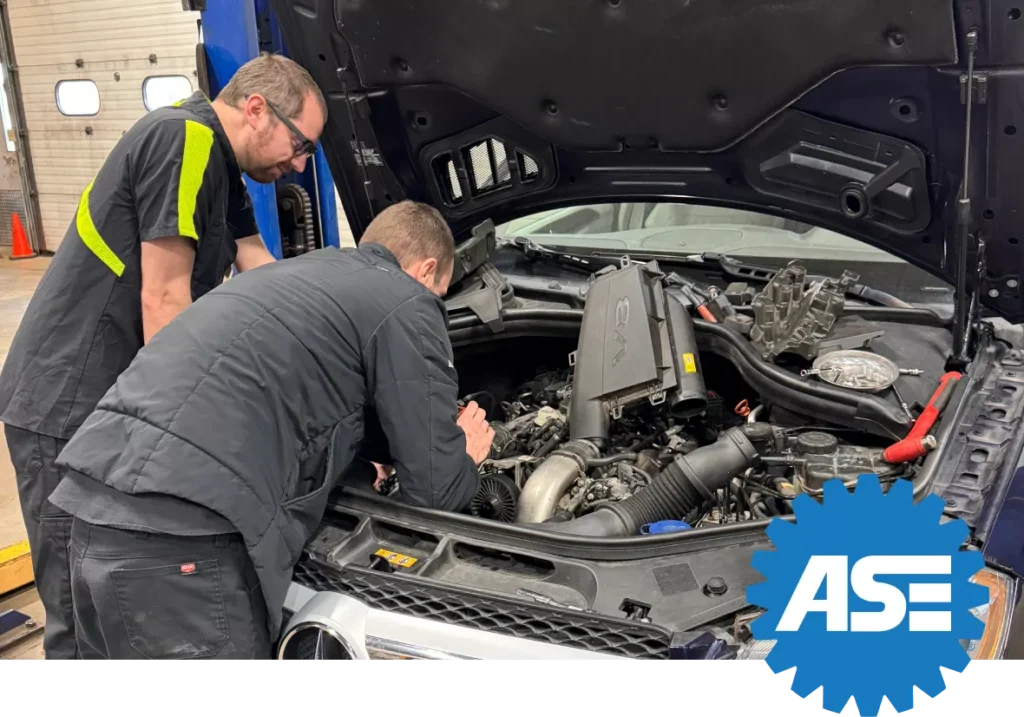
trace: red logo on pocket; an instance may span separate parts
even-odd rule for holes
[[[196,568],[195,563],[189,563],[180,565],[180,569],[181,573],[186,574],[190,574],[195,572]]]

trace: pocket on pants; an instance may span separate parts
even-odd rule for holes
[[[152,659],[186,659],[214,656],[225,646],[230,636],[225,607],[218,559],[209,559],[195,562],[136,569],[118,569],[111,572],[121,616],[132,648],[145,657]]]

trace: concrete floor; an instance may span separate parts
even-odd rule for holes
[[[5,361],[9,347],[29,301],[39,280],[49,263],[49,258],[37,258],[14,261],[8,260],[9,250],[5,246],[0,252],[0,365]],[[16,488],[16,483],[5,440],[0,432],[0,549],[25,540],[26,535]],[[43,612],[34,589],[28,588],[0,599],[0,613],[10,609],[16,609],[42,621]],[[42,638],[37,637],[20,644],[4,655],[5,659],[42,659]]]

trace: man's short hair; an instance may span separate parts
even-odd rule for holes
[[[241,66],[217,96],[223,103],[237,108],[250,96],[258,93],[290,119],[296,118],[302,111],[305,98],[311,93],[319,105],[325,121],[327,117],[327,104],[317,84],[306,70],[289,58],[265,52]]]
[[[438,263],[437,276],[443,278],[454,266],[455,249],[453,236],[449,227],[438,210],[431,206],[409,200],[405,200],[390,206],[376,216],[360,238],[360,243],[373,243],[381,245],[388,249],[404,268],[415,262],[434,257]]]

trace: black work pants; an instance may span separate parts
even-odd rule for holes
[[[24,522],[27,531],[36,588],[45,610],[44,654],[47,659],[74,659],[76,655],[75,627],[70,586],[69,547],[71,516],[50,503],[48,499],[65,474],[53,464],[67,441],[5,425],[5,436],[15,473]]]
[[[122,530],[92,525],[75,517],[71,530],[72,584],[79,653],[83,659],[270,659],[272,647],[267,620],[267,611],[257,576],[241,537],[237,534],[189,537]]]

